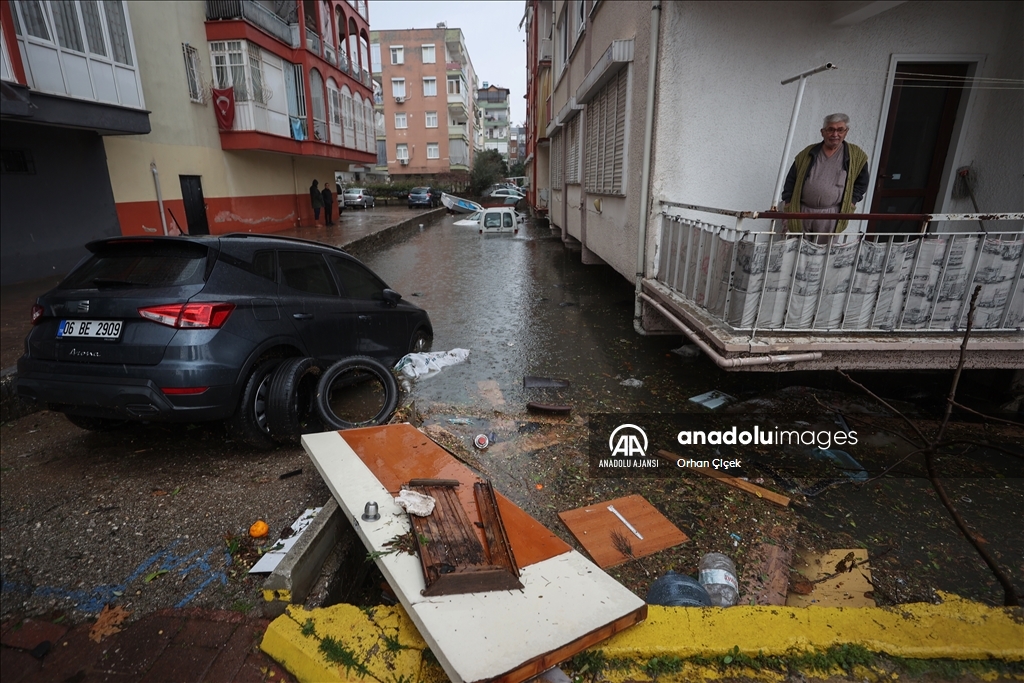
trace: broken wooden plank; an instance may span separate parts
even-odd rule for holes
[[[493,488],[490,482],[481,482],[474,485],[480,519],[484,530],[489,564],[502,567],[513,576],[518,577],[519,571],[512,554],[506,531],[502,522]]]
[[[710,468],[696,467],[688,467],[687,469],[697,472],[711,478],[718,480],[727,485],[754,495],[782,507],[786,507],[790,505],[792,499],[721,471]],[[680,456],[664,450],[659,450],[656,454],[661,458],[675,463],[679,460]]]
[[[452,485],[428,486],[410,486],[411,489],[434,498],[436,502],[432,513],[424,517],[410,515],[426,584],[423,595],[430,596],[501,590],[510,590],[522,588],[506,545],[504,562],[492,563],[485,554],[473,524],[460,502]],[[492,491],[493,510],[490,514],[491,523],[497,515]],[[485,532],[488,520],[483,519]],[[499,549],[495,540],[495,550]]]
[[[630,560],[644,557],[687,541],[688,537],[642,496],[632,495],[625,497],[559,513],[559,517],[595,562],[602,569],[622,564]],[[625,554],[617,548],[612,536],[613,532],[620,532],[626,536],[632,556]],[[614,507],[644,538],[639,540],[608,507]]]

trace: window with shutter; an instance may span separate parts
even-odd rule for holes
[[[586,154],[585,185],[586,191],[599,194],[623,194],[626,93],[628,69],[621,69],[588,104],[585,136]]]
[[[566,143],[567,147],[565,177],[566,184],[580,184],[579,156],[580,148],[580,121],[581,117],[578,115],[570,121],[566,127]]]
[[[552,189],[561,189],[562,183],[562,155],[563,147],[562,143],[563,135],[561,128],[550,137],[550,181]]]

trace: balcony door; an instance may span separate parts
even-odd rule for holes
[[[875,189],[871,209],[871,213],[931,213],[935,210],[958,111],[967,80],[969,64],[930,62],[926,63],[900,62],[897,67],[880,155],[875,173]],[[921,227],[916,221],[869,221],[868,233],[917,232]]]

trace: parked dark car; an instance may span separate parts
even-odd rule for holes
[[[71,422],[88,429],[104,429],[124,421],[196,421],[225,420],[235,437],[256,447],[271,446],[264,412],[271,373],[285,359],[304,356],[323,364],[354,356],[368,356],[390,367],[406,353],[428,349],[433,332],[427,312],[406,301],[363,264],[338,248],[296,239],[238,234],[234,235],[162,238],[121,237],[90,242],[86,259],[54,289],[39,297],[32,311],[33,325],[18,367],[18,393],[65,413]]]
[[[375,197],[369,193],[367,189],[363,188],[346,188],[343,193],[343,203],[345,207],[354,207],[358,206],[364,209],[375,207]]]
[[[437,208],[440,204],[440,192],[431,187],[415,187],[409,192],[408,199],[408,207],[413,208],[417,206],[424,206],[430,208]]]

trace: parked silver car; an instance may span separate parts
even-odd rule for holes
[[[343,202],[346,207],[374,208],[375,204],[375,199],[373,195],[369,194],[365,188],[346,188],[343,194]]]

